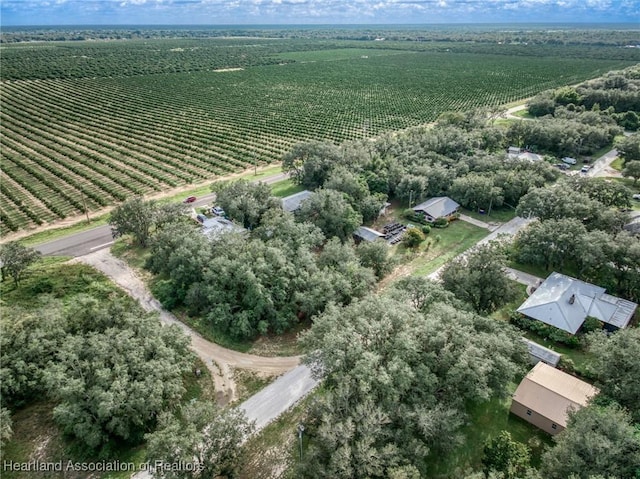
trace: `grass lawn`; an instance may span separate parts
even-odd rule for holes
[[[279,181],[271,184],[271,194],[276,197],[282,198],[302,191],[305,189],[304,186],[295,184],[290,178],[285,180]]]
[[[527,119],[533,119],[537,118],[535,117],[529,113],[527,109],[522,109],[524,110],[520,110],[513,113],[513,116],[516,116],[520,118]]]
[[[472,405],[469,410],[469,422],[460,430],[464,436],[464,442],[453,449],[450,453],[430,458],[427,463],[430,478],[442,478],[463,477],[463,472],[468,468],[481,471],[484,446],[487,440],[496,436],[503,430],[510,432],[513,439],[529,446],[532,451],[532,465],[537,467],[540,463],[540,456],[546,446],[552,444],[551,436],[542,431],[518,417],[509,413],[511,402],[511,394],[515,391],[516,385],[511,383],[508,397],[503,399],[495,398],[483,403]]]
[[[472,246],[490,233],[486,230],[459,220],[452,222],[446,229],[433,228],[427,236],[427,240],[421,244],[418,248],[410,250],[399,244],[395,249],[394,256],[407,265],[412,271],[412,275],[427,275],[433,272],[450,260]]]
[[[619,157],[618,157],[611,163],[611,167],[616,170],[621,172],[624,167],[624,162],[623,158]]]
[[[516,213],[514,209],[507,207],[503,207],[499,208],[495,208],[491,210],[490,214],[481,214],[476,211],[462,208],[460,212],[463,214],[478,220],[490,223],[491,222],[496,222],[505,223],[516,217]]]

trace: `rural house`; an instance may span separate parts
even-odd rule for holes
[[[448,197],[434,197],[414,207],[413,211],[417,213],[424,213],[426,221],[434,221],[440,218],[449,218],[457,212],[460,206],[458,203]]]
[[[510,411],[530,423],[550,434],[554,435],[565,429],[567,425],[569,411],[579,409],[586,405],[589,400],[599,392],[597,388],[583,381],[550,366],[543,362],[538,362],[520,383],[513,396]]]
[[[310,197],[314,193],[308,190],[305,190],[283,198],[281,200],[282,207],[284,211],[289,212],[293,212],[300,208],[302,202]]]
[[[553,272],[516,311],[532,319],[541,321],[575,335],[589,315],[603,322],[608,330],[614,330],[626,327],[635,313],[638,304],[605,293],[606,289],[562,274]]]

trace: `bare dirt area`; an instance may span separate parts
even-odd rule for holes
[[[233,368],[241,368],[268,375],[277,375],[289,371],[298,365],[300,361],[300,356],[286,357],[265,357],[242,353],[224,348],[207,340],[179,320],[172,314],[163,309],[161,305],[152,295],[139,275],[124,262],[114,257],[109,250],[105,249],[71,260],[91,265],[109,277],[121,288],[140,303],[145,310],[159,313],[161,322],[166,325],[178,325],[191,339],[191,347],[204,363],[210,371],[215,385],[218,404],[226,404],[233,401],[237,398],[237,386],[233,373]]]

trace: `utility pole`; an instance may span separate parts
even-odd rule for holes
[[[302,462],[303,455],[303,451],[302,447],[303,445],[302,440],[302,436],[305,428],[304,427],[302,424],[298,424],[297,428],[299,440],[300,450],[300,459]]]

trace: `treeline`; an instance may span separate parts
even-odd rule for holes
[[[609,117],[609,124],[614,121],[624,129],[636,131],[640,126],[640,119],[638,115],[640,111],[640,67],[634,66],[621,71],[610,72],[601,77],[581,83],[575,87],[568,86],[543,92],[532,99],[527,106],[530,114],[537,117],[549,115],[559,120],[572,120],[577,117],[582,118],[582,122],[592,125],[604,117]]]
[[[352,40],[369,41],[382,38],[389,41],[426,42],[468,42],[514,44],[618,46],[637,45],[636,30],[622,28],[618,25],[614,28],[578,28],[574,25],[568,26],[554,25],[553,31],[544,25],[527,25],[526,30],[520,25],[501,26],[467,25],[458,27],[450,25],[431,25],[423,28],[400,26],[395,28],[338,26],[331,28],[308,27],[304,28],[274,26],[270,28],[251,28],[196,26],[179,26],[163,27],[141,26],[104,27],[90,28],[80,26],[34,27],[4,27],[0,39],[1,43],[13,43],[35,41],[70,41],[174,38],[194,39],[225,37],[280,38],[295,38],[329,40]]]
[[[140,444],[144,435],[156,427],[159,414],[174,411],[184,395],[183,375],[192,369],[194,358],[188,347],[189,340],[178,327],[161,327],[156,315],[147,314],[129,298],[118,292],[91,268],[83,265],[57,265],[39,273],[32,272],[29,279],[9,291],[5,287],[0,344],[0,389],[3,411],[7,408],[14,410],[32,402],[45,399],[54,402],[53,417],[64,434],[77,440],[79,450],[108,457],[118,446]]]

